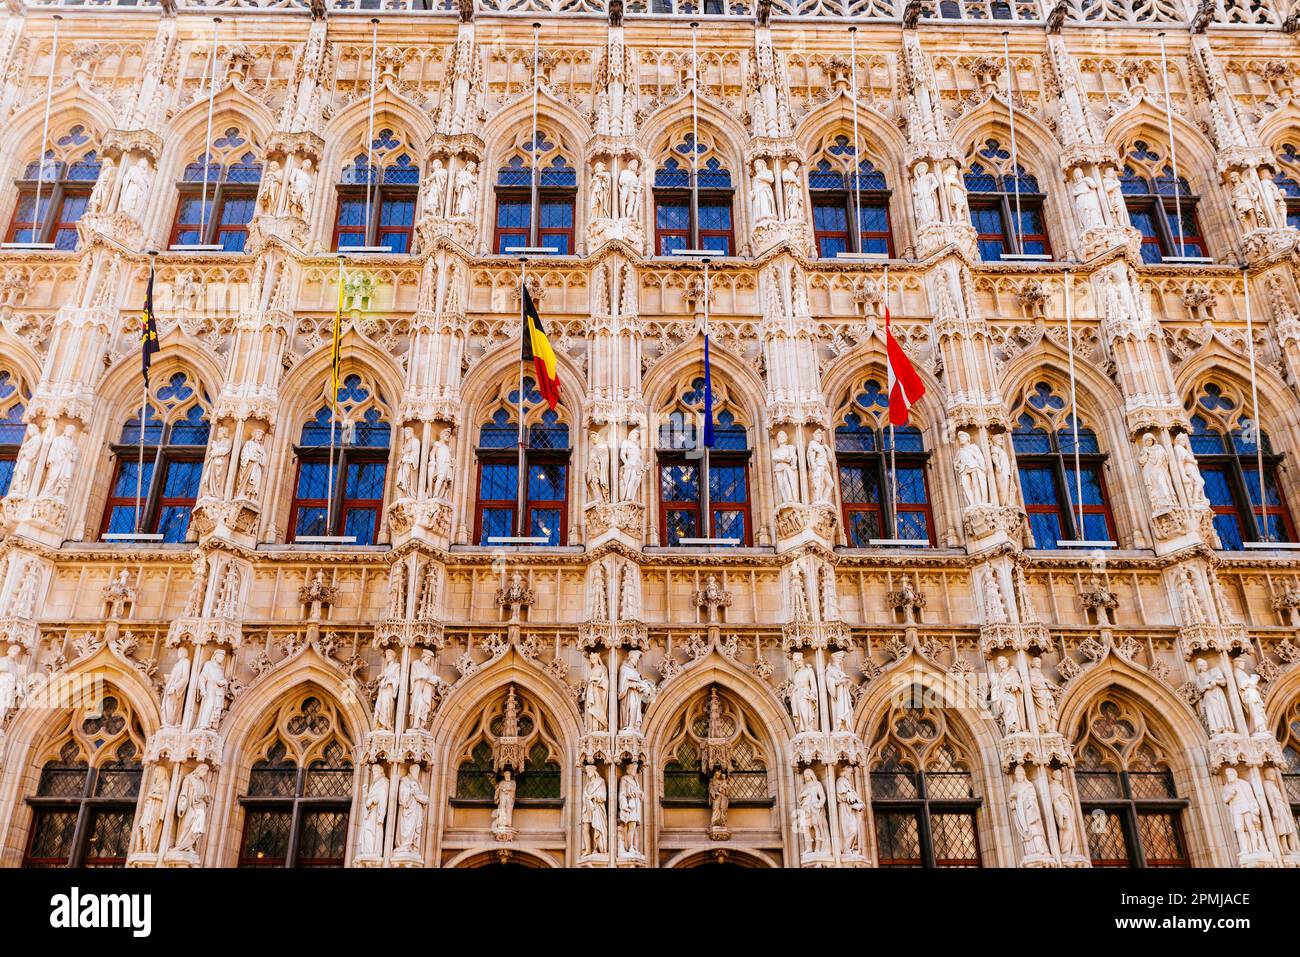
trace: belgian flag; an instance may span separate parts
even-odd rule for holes
[[[153,298],[155,274],[153,264],[151,260],[145,295],[145,300],[141,318],[142,375],[147,388],[149,377],[149,372],[153,355],[160,350],[157,326],[154,313]]]
[[[521,357],[524,362],[533,361],[536,372],[538,386],[550,409],[554,409],[561,398],[556,356],[543,329],[542,323],[526,286],[521,283],[522,321],[522,346]]]

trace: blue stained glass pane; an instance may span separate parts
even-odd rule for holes
[[[567,466],[561,463],[546,463],[529,467],[529,479],[528,494],[530,501],[551,501],[562,500],[565,495]]]
[[[905,504],[927,504],[926,486],[923,468],[900,468],[897,470],[898,502]]]
[[[675,464],[663,466],[660,471],[661,481],[661,498],[667,502],[699,502],[699,486],[698,467],[693,464]]]
[[[302,462],[300,466],[297,486],[295,496],[300,499],[314,500],[326,498],[329,490],[330,468],[329,463],[323,462]],[[333,469],[337,473],[337,463]]]
[[[860,231],[867,232],[884,232],[889,230],[887,208],[882,205],[864,205],[859,208],[859,219]]]
[[[1099,444],[1094,432],[1088,429],[1080,428],[1078,432],[1079,446],[1079,452],[1084,454],[1099,453]],[[1074,434],[1072,429],[1066,428],[1058,431],[1058,441],[1060,450],[1064,453],[1073,454],[1074,450]]]
[[[504,409],[498,409],[491,421],[482,425],[480,431],[479,448],[507,448],[517,445],[518,439],[518,423],[511,423],[509,414]]]
[[[654,184],[655,188],[690,188],[690,172],[688,167],[681,166],[676,159],[668,159],[663,166],[656,170]]]
[[[1088,505],[1100,505],[1104,504],[1098,472],[1096,468],[1086,466],[1081,469],[1083,504]],[[1071,504],[1077,506],[1079,485],[1072,467],[1066,467],[1066,478],[1068,486],[1068,494]]]
[[[209,424],[205,419],[205,410],[200,406],[196,405],[191,408],[184,419],[175,422],[172,426],[170,438],[171,444],[201,446],[207,444],[209,435]]]
[[[156,445],[161,443],[164,426],[162,421],[153,405],[149,404],[145,408],[146,416],[144,434],[144,443],[148,445]],[[140,418],[138,410],[135,415],[128,419],[124,425],[119,442],[125,445],[139,445],[141,440]]]
[[[661,236],[658,243],[660,255],[675,255],[675,250],[688,248],[688,238],[680,236]]]
[[[928,541],[930,537],[928,524],[925,513],[920,512],[900,511],[898,515],[899,537],[904,539],[921,540]]]
[[[1029,518],[1035,549],[1055,548],[1061,536],[1061,529],[1058,515],[1054,513],[1030,513]]]
[[[1259,473],[1257,468],[1249,467],[1243,467],[1243,473],[1248,495],[1253,506],[1260,506],[1260,496]],[[1270,470],[1266,468],[1265,473],[1265,493],[1267,497],[1267,505],[1271,507],[1280,507],[1281,503],[1274,477]]]
[[[541,168],[539,180],[539,186],[570,187],[576,186],[576,169],[562,165],[564,161],[557,157],[552,166]]]
[[[1287,225],[1292,228],[1300,229],[1300,208],[1292,206],[1288,208]]]
[[[116,534],[128,534],[135,532],[135,505],[117,505],[111,510],[107,531]]]
[[[680,204],[660,202],[656,204],[656,226],[661,229],[682,230],[689,229],[689,217],[690,213],[688,204]]]
[[[1001,259],[1005,248],[1002,240],[984,240],[982,239],[977,242],[981,261],[997,261]]]
[[[841,466],[839,470],[842,500],[849,504],[879,503],[880,499],[879,477],[875,468],[858,466]]]
[[[121,498],[135,497],[137,488],[137,478],[140,474],[138,461],[120,458],[118,477],[113,490],[113,497]],[[144,464],[143,479],[140,485],[142,498],[147,498],[151,486],[154,463],[147,460]]]
[[[746,468],[742,466],[715,466],[710,469],[710,499],[714,502],[722,502],[741,503],[747,500]]]
[[[1243,546],[1242,532],[1237,515],[1221,514],[1214,514],[1214,526],[1222,548],[1228,550],[1241,550]]]
[[[727,511],[713,510],[713,538],[734,539],[739,543],[743,544],[745,537],[744,513],[736,511]]]
[[[1205,481],[1205,493],[1211,504],[1218,506],[1236,506],[1226,472],[1221,469],[1203,469],[1202,474]]]
[[[865,424],[857,413],[850,413],[845,417],[844,424],[836,428],[836,447],[838,451],[874,451],[876,447],[876,436],[874,431],[869,425]]]
[[[223,231],[218,233],[217,239],[219,244],[225,252],[241,252],[244,250],[247,238],[245,233],[241,231],[235,232],[227,232]]]
[[[814,229],[819,231],[840,232],[846,232],[848,227],[848,218],[847,211],[844,207],[837,205],[815,205],[813,211]]]
[[[1268,520],[1269,540],[1273,542],[1288,542],[1290,540],[1287,534],[1285,523],[1281,515],[1271,512],[1267,516]]]
[[[0,459],[0,498],[3,498],[8,492],[12,479],[15,463],[12,458]]]
[[[1002,235],[1004,231],[1004,223],[1001,209],[996,207],[976,207],[971,209],[972,222],[979,234],[993,234]]]
[[[157,532],[163,534],[163,541],[170,543],[180,543],[186,540],[191,513],[191,506],[165,506],[160,510],[159,521]]]
[[[680,545],[680,538],[690,538],[699,537],[699,530],[696,516],[694,512],[669,510],[665,513],[666,537],[666,544],[670,546]]]
[[[326,526],[326,509],[322,507],[300,508],[297,513],[297,520],[295,526],[295,537],[302,536],[323,536],[328,534]]]
[[[369,545],[374,543],[375,528],[377,515],[376,509],[369,509],[353,508],[345,512],[342,533],[345,536],[355,537],[355,545]]]
[[[167,499],[178,498],[196,498],[202,470],[202,461],[175,461],[168,464],[164,474],[162,496]]]
[[[970,170],[964,174],[964,182],[967,190],[971,192],[995,192],[998,184],[996,176],[986,171],[978,164],[972,164]]]
[[[382,420],[382,415],[378,410],[372,408],[365,413],[362,419],[354,424],[352,447],[366,448],[388,448],[391,440],[391,428],[390,424]]]
[[[853,547],[862,548],[870,547],[870,539],[881,538],[878,515],[873,512],[852,512],[849,517],[848,540]]]
[[[848,251],[848,243],[845,238],[835,237],[818,236],[818,253],[820,258],[835,258],[839,253]]]
[[[1045,505],[1058,506],[1057,492],[1050,467],[1021,467],[1019,470],[1023,494],[1026,505]]]
[[[832,169],[828,161],[823,159],[816,168],[809,171],[809,186],[811,190],[828,189],[840,190],[845,188],[845,176],[837,170]]]
[[[231,199],[224,203],[221,210],[220,223],[224,225],[245,225],[251,220],[254,207],[254,199]]]
[[[720,255],[725,256],[731,256],[731,246],[730,239],[725,236],[702,236],[700,242],[702,248],[716,252]]]
[[[380,217],[379,221],[381,226],[412,226],[415,203],[412,199],[401,201],[385,201],[380,208]]]
[[[554,250],[550,255],[570,255],[570,238],[568,234],[563,232],[557,233],[543,230],[539,232],[539,243],[545,248],[550,248]]]
[[[481,470],[479,493],[480,500],[489,501],[515,501],[518,489],[518,467],[516,463],[484,463]]]
[[[379,499],[383,497],[386,463],[378,462],[365,462],[361,463],[349,463],[347,470],[347,479],[345,497],[352,499]]]
[[[364,225],[366,220],[366,201],[357,199],[345,199],[340,201],[337,220],[337,224],[342,227],[352,227]],[[342,242],[342,236],[339,241]]]
[[[1024,429],[1018,427],[1013,433],[1012,441],[1014,450],[1021,454],[1043,454],[1051,451],[1050,438],[1046,431],[1038,428]]]
[[[365,234],[359,233],[343,233],[338,236],[338,248],[341,249],[364,246],[366,242]]]
[[[483,509],[482,516],[482,530],[479,545],[488,545],[491,538],[508,537],[514,535],[513,522],[513,509],[505,508]]]
[[[891,446],[900,452],[920,452],[924,450],[922,436],[918,428],[909,425],[891,428],[882,428],[882,445],[887,451]],[[887,398],[884,404],[887,408]]]
[[[503,201],[497,203],[497,227],[505,229],[528,229],[530,224],[531,204],[527,201]]]
[[[1104,514],[1092,513],[1084,512],[1084,534],[1089,541],[1109,541],[1111,533]]]
[[[889,252],[889,245],[888,240],[884,237],[863,237],[861,241],[863,252],[875,254],[882,254],[887,255]]]
[[[722,204],[703,204],[699,206],[700,226],[701,230],[730,230],[732,225],[732,211],[730,203]]]
[[[572,228],[574,220],[574,207],[572,202],[542,202],[540,212],[540,227],[545,228]]]
[[[730,412],[723,411],[717,418],[714,431],[714,448],[718,450],[725,450],[738,451],[747,449],[747,436],[745,428],[741,425],[734,422],[734,418]]]
[[[732,184],[730,172],[720,167],[716,159],[712,159],[698,170],[698,181],[700,189],[730,189]]]
[[[528,534],[535,537],[545,536],[547,540],[546,544],[556,546],[560,544],[560,509],[532,509],[531,514],[530,526]]]

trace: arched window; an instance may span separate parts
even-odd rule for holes
[[[127,858],[136,803],[140,790],[145,735],[138,719],[125,700],[110,688],[101,701],[99,713],[87,717],[84,711],[75,710],[47,750],[35,796],[27,798],[33,817],[23,863],[27,867],[123,867]]]
[[[951,711],[940,708],[914,706],[891,708],[879,724],[872,747],[869,778],[879,867],[981,867],[976,817],[980,804],[970,750],[950,726]],[[923,702],[928,695],[924,688],[913,687],[910,693],[912,702]]]
[[[575,205],[577,174],[569,157],[571,153],[557,136],[539,129],[534,140],[531,129],[524,132],[523,137],[498,170],[496,182],[496,210],[493,249],[498,253],[507,253],[512,249],[532,246],[531,237],[535,227],[538,247],[555,249],[554,255],[574,254]],[[536,171],[536,208],[534,204],[534,167]]]
[[[368,152],[364,138],[352,159],[344,166],[337,189],[338,200],[334,237],[336,249],[363,247],[386,247],[393,253],[404,254],[410,252],[420,174],[414,151],[392,128],[383,128],[376,133]]]
[[[172,245],[220,245],[225,251],[242,252],[247,238],[248,225],[253,215],[263,168],[248,138],[238,128],[230,127],[214,140],[208,151],[186,166],[178,186],[179,200],[170,240]]]
[[[1178,797],[1173,775],[1167,760],[1168,744],[1157,736],[1143,711],[1118,695],[1109,693],[1096,700],[1080,723],[1073,748],[1077,763],[1075,773],[1093,867],[1186,867],[1188,863],[1181,819],[1187,801]]]
[[[376,542],[383,506],[391,433],[386,399],[356,373],[346,375],[337,392],[337,418],[331,428],[331,410],[328,399],[304,425],[296,451],[298,466],[290,518],[292,536],[343,536],[355,539],[349,544],[370,545]]]
[[[836,416],[835,443],[844,523],[849,547],[865,548],[873,538],[926,540],[935,545],[935,533],[926,473],[929,454],[925,451],[920,430],[912,425],[891,428],[888,423],[888,393],[874,376],[853,391]],[[891,463],[896,472],[898,491],[896,510],[892,498]]]
[[[849,136],[837,133],[821,146],[809,171],[808,182],[812,199],[814,231],[819,257],[832,258],[841,252],[861,252],[894,255],[889,213],[890,190],[884,176],[867,156],[857,160],[854,144]],[[855,204],[859,226],[856,236],[850,225],[854,220]]]
[[[661,411],[658,441],[658,484],[661,540],[667,547],[682,544],[682,539],[707,538],[748,546],[752,539],[748,479],[749,449],[746,430],[739,420],[726,385],[713,376],[714,446],[704,449],[696,423],[702,422],[705,380],[696,376],[675,390],[673,401]]]
[[[31,394],[16,374],[6,369],[0,369],[0,499],[7,494],[12,480],[16,459],[26,431],[23,418]]]
[[[1041,15],[1036,4],[1031,0],[940,0],[937,5],[939,17],[946,19],[985,20],[1038,20]],[[928,7],[923,9],[923,16],[934,17],[936,13]]]
[[[185,542],[192,511],[197,496],[210,426],[207,416],[208,398],[183,372],[176,372],[166,380],[153,385],[142,430],[139,410],[127,420],[112,451],[115,461],[114,476],[102,523],[101,534],[129,534],[135,532],[161,534],[164,542]],[[136,528],[136,501],[140,504],[140,528]],[[140,469],[142,434],[143,438],[143,473]]]
[[[523,410],[526,438],[523,462],[527,481],[521,489],[519,479],[519,392],[517,386],[501,397],[493,413],[480,426],[477,456],[478,474],[474,540],[481,545],[491,545],[501,538],[520,537],[544,538],[547,545],[561,545],[567,541],[568,483],[571,432],[557,410],[549,410],[532,377],[523,378]]]
[[[735,243],[732,207],[734,189],[732,175],[725,158],[705,132],[699,140],[688,130],[676,144],[665,150],[654,176],[655,228],[656,255],[666,256],[678,249],[710,249],[723,256],[734,255]],[[692,154],[697,164],[698,209],[692,194]]]
[[[1012,171],[1011,152],[997,138],[986,138],[968,157],[964,177],[971,219],[978,235],[978,247],[982,261],[998,261],[1005,255],[1051,255],[1043,211],[1045,196],[1035,176],[1018,163]]]
[[[1106,491],[1103,472],[1106,457],[1101,452],[1095,432],[1080,421],[1078,425],[1078,474],[1075,470],[1074,424],[1065,400],[1048,382],[1039,381],[1026,390],[1015,416],[1012,437],[1022,494],[1036,548],[1055,548],[1060,540],[1114,541],[1114,523]],[[1082,485],[1083,527],[1079,527],[1079,494]]]
[[[543,709],[528,695],[511,685],[481,710],[472,729],[459,753],[453,806],[493,805],[497,783],[509,772],[516,787],[516,807],[558,807],[562,794],[561,761],[563,753],[558,736]]]
[[[694,698],[675,720],[663,752],[663,772],[662,803],[665,807],[707,807],[718,788],[724,789],[730,808],[771,807],[774,803],[768,769],[774,765],[762,741],[761,726],[731,694],[716,684]]]
[[[87,207],[92,189],[99,176],[101,165],[91,133],[83,125],[73,125],[47,147],[44,157],[30,161],[17,181],[18,199],[7,237],[8,242],[25,244],[52,243],[58,250],[75,250],[78,244],[77,223]],[[39,210],[37,206],[38,181],[39,185]]]
[[[280,707],[253,748],[254,758],[245,795],[239,798],[244,817],[238,867],[342,867],[345,859],[353,781],[352,745],[336,707],[322,694],[311,692]]]
[[[1285,198],[1287,213],[1287,225],[1300,229],[1300,142],[1289,141],[1282,144],[1275,154],[1280,169],[1274,176],[1274,180]]]
[[[1283,714],[1277,736],[1283,744],[1283,767],[1280,772],[1275,768],[1264,768],[1265,789],[1269,807],[1276,819],[1288,811],[1300,825],[1300,699],[1296,699]],[[1287,848],[1287,841],[1283,839],[1284,853],[1300,852],[1300,827],[1292,830]]]
[[[1172,167],[1147,140],[1138,139],[1124,153],[1124,165],[1120,180],[1131,224],[1142,234],[1141,256],[1145,263],[1158,263],[1169,257],[1208,257],[1208,248],[1201,234],[1196,213],[1198,198],[1193,194],[1185,177],[1179,176],[1175,184]],[[1179,246],[1180,222],[1178,215],[1181,209],[1181,246]]]
[[[1268,435],[1244,415],[1243,401],[1237,391],[1215,382],[1207,382],[1195,391],[1187,406],[1191,419],[1190,443],[1205,483],[1205,494],[1214,513],[1214,525],[1222,547],[1229,550],[1241,550],[1244,541],[1262,541],[1265,509],[1260,500],[1259,443],[1262,447],[1269,541],[1290,542],[1295,540],[1295,530],[1290,513],[1277,482],[1277,470],[1283,456],[1273,451]]]

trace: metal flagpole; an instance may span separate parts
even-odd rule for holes
[[[532,102],[532,137],[530,143],[530,218],[529,247],[538,247],[538,239],[540,215],[539,202],[538,146],[537,137],[539,88],[539,32],[541,24],[535,21],[532,25],[533,33],[533,79]]]
[[[698,96],[699,66],[697,44],[699,22],[693,21],[690,25],[692,32],[692,77],[691,90],[692,108],[691,181],[691,208],[690,213],[691,227],[690,244],[692,249],[696,250],[700,249],[699,230],[698,168]]]
[[[214,28],[209,67],[209,89],[205,145],[203,160],[203,184],[200,211],[200,226],[197,245],[205,244],[207,224],[206,220],[212,140],[212,132],[216,82],[216,58],[221,17],[213,17]]]
[[[1078,512],[1078,526],[1076,530],[1076,538],[1085,541],[1088,537],[1084,528],[1084,516],[1080,456],[1075,365],[1072,332],[1072,272],[1066,268],[1064,275],[1064,297],[1067,343],[1067,354],[1070,385],[1070,403],[1076,486],[1076,501]]]
[[[135,502],[134,531],[137,536],[141,533],[144,453],[148,392],[148,376],[146,371],[143,376],[139,439],[139,451]],[[154,258],[158,254],[154,250],[149,251],[150,260],[150,274],[152,279]],[[141,349],[147,348],[147,344],[142,334]],[[142,317],[142,322],[149,323],[148,317]],[[150,301],[149,306],[152,313],[152,305]]]
[[[703,443],[703,435],[698,445],[702,450],[702,473],[699,477],[699,488],[702,512],[702,530],[705,538],[713,538],[715,534],[712,518],[710,481],[710,462],[711,446]],[[703,268],[703,293],[704,297],[703,330],[707,347],[709,330],[710,304],[709,259],[705,258],[702,262]],[[712,431],[712,410],[711,381],[705,384],[710,391],[709,404],[710,420],[705,427]]]
[[[900,537],[897,508],[898,500],[898,489],[896,465],[896,453],[895,430],[891,415],[889,421],[890,469],[892,531],[891,536],[896,539]],[[884,298],[885,308],[888,313],[889,306],[889,267],[887,263],[884,267]],[[888,352],[888,343],[886,343],[886,359],[887,369],[891,368]]]
[[[1012,160],[1012,174],[1015,202],[1015,225],[1014,234],[1016,238],[1016,254],[1023,254],[1022,221],[1019,182],[1019,170],[1017,144],[1014,117],[1015,110],[1013,96],[1012,67],[1009,55],[1009,31],[1003,31],[1005,68],[1007,75],[1007,99]]]
[[[41,242],[40,231],[43,220],[40,209],[41,192],[45,171],[45,156],[48,146],[48,136],[54,76],[57,65],[59,27],[62,17],[55,14],[52,40],[50,68],[48,73],[40,151],[37,162],[37,182],[34,206],[32,212],[32,225],[29,242],[34,243]]]
[[[367,179],[365,223],[365,232],[362,245],[368,246],[372,244],[371,233],[371,224],[375,173],[373,159],[374,137],[374,118],[377,77],[377,30],[380,19],[371,17],[372,33],[371,68],[368,113],[367,162],[366,175]]]
[[[1256,449],[1256,463],[1258,475],[1261,513],[1262,539],[1266,543],[1272,541],[1268,521],[1268,504],[1266,494],[1266,483],[1263,459],[1263,432],[1261,427],[1257,385],[1255,346],[1254,342],[1249,284],[1248,265],[1242,265],[1247,347],[1251,385],[1251,397]]]
[[[1166,122],[1170,153],[1170,158],[1174,181],[1172,185],[1174,196],[1179,243],[1177,255],[1181,259],[1186,253],[1183,221],[1181,211],[1180,191],[1176,147],[1174,137],[1171,104],[1168,79],[1166,44],[1166,35],[1162,30],[1159,34],[1161,53],[1162,83],[1165,104]]]
[[[331,406],[329,456],[327,471],[327,504],[326,527],[323,533],[327,537],[333,534],[332,516],[334,487],[334,460],[337,414],[337,395],[338,389],[336,367],[332,362],[330,383],[331,389],[330,402]],[[338,282],[339,296],[335,322],[341,327],[341,307],[343,295],[344,273],[344,258],[341,253],[338,258]],[[339,349],[338,365],[341,366],[341,328],[336,328],[334,332],[336,339],[331,349]]]
[[[518,425],[517,442],[518,446],[517,471],[516,512],[514,526],[514,535],[521,537],[525,535],[524,527],[525,493],[527,477],[524,389],[524,362],[521,349],[519,360],[518,389]],[[520,303],[521,337],[529,337],[530,333],[526,311],[526,257],[520,257]]]
[[[859,120],[857,109],[858,99],[858,87],[856,45],[856,25],[851,25],[849,29],[851,56],[851,102],[853,138],[853,157],[850,176],[853,182],[854,222],[851,228],[849,250],[861,253],[860,185]]]

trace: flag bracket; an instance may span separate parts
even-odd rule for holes
[[[491,536],[486,539],[487,544],[492,545],[532,545],[539,544],[544,545],[550,543],[550,536]]]
[[[889,538],[885,539],[869,539],[868,544],[872,547],[929,547],[930,543],[928,539],[914,539]]]
[[[1056,548],[1113,548],[1117,547],[1117,542],[1112,540],[1067,539],[1063,539],[1056,542]]]
[[[226,252],[228,251],[222,244],[173,244],[168,247],[168,251],[177,252]]]
[[[118,542],[164,542],[164,535],[161,533],[139,533],[129,532],[127,533],[106,533],[101,536],[101,541]]]
[[[56,244],[52,242],[5,242],[0,244],[0,248],[18,250],[52,250],[56,248]]]
[[[698,538],[686,537],[678,538],[678,545],[685,546],[701,546],[705,547],[720,546],[736,546],[741,543],[741,539],[735,538],[699,537]]]
[[[331,536],[327,535],[319,536],[305,536],[301,535],[295,537],[294,541],[289,544],[355,544],[357,540],[355,536]]]

